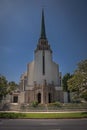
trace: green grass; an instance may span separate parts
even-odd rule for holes
[[[20,118],[27,119],[25,118],[30,119],[58,119],[73,118],[87,118],[87,112],[72,113],[16,113],[4,112],[0,112],[0,118],[8,118],[12,119],[16,118]]]

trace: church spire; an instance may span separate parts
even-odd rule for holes
[[[46,36],[45,27],[44,14],[44,9],[42,9],[42,17],[41,26],[41,30],[40,39],[46,39]]]
[[[44,10],[42,8],[42,15],[41,28],[40,38],[39,38],[36,50],[34,51],[37,52],[39,50],[50,50],[51,53],[52,51],[49,44],[48,45],[48,41],[46,37],[45,27],[44,14]]]

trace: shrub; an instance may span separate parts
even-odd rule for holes
[[[7,118],[11,119],[22,118],[26,116],[22,113],[9,113],[3,112],[5,113],[0,113],[0,118],[6,118],[9,119]]]
[[[33,101],[32,104],[33,107],[37,107],[38,106],[38,102],[37,101]]]
[[[25,108],[26,108],[24,104],[21,104],[20,108],[21,110],[25,110]]]
[[[58,107],[61,107],[61,103],[59,102],[56,102],[48,104],[49,107],[56,107],[54,106]]]
[[[55,102],[54,105],[58,107],[61,107],[61,103],[59,102]]]

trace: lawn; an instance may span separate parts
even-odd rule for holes
[[[73,113],[19,113],[5,112],[0,112],[0,118],[6,118],[15,119],[16,118],[21,119],[19,118],[28,119],[65,119],[65,118],[67,119],[76,118],[74,119],[79,118],[87,118],[87,112],[79,112],[75,113],[77,112]]]

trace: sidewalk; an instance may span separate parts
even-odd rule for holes
[[[46,111],[40,112],[42,111],[38,111],[34,112],[36,111],[31,112],[27,111],[29,112],[17,111],[0,111],[2,113],[6,112],[9,113],[74,113],[87,112],[87,110],[85,111],[55,111],[57,112],[53,111],[48,112],[50,111],[48,111],[44,112]]]

